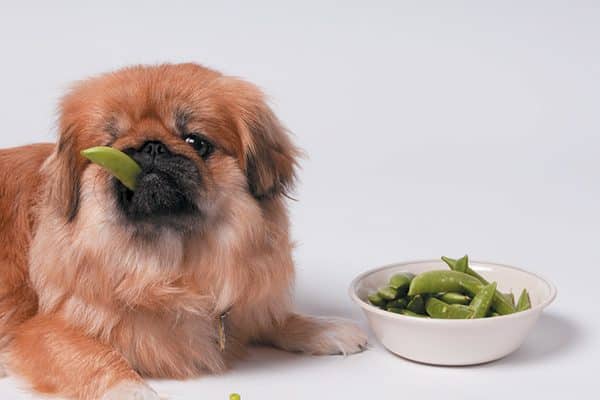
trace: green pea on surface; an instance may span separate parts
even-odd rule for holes
[[[102,167],[114,176],[130,190],[135,190],[137,178],[141,171],[141,167],[131,157],[117,149],[105,146],[99,146],[86,149],[81,151],[81,155],[96,164]]]
[[[241,400],[241,396],[237,393],[233,393],[229,395],[229,400]]]

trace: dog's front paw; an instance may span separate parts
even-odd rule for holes
[[[107,391],[102,398],[102,400],[161,400],[157,393],[144,383],[132,381],[126,381],[118,384]]]
[[[367,348],[367,335],[358,325],[351,321],[340,318],[319,318],[322,330],[312,339],[309,348],[309,352],[316,355],[328,355],[341,354],[346,355],[361,352]]]

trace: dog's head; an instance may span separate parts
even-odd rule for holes
[[[59,140],[50,165],[51,182],[50,195],[58,213],[68,222],[75,220],[84,204],[84,197],[101,195],[111,199],[108,212],[141,232],[162,229],[194,230],[230,211],[227,204],[231,201],[254,202],[260,205],[284,195],[292,188],[298,152],[280,123],[266,103],[263,95],[254,85],[193,64],[142,66],[128,68],[79,83],[62,101]],[[130,155],[142,168],[135,191],[131,191],[106,172],[85,160],[80,154],[80,150],[99,145],[112,146]]]

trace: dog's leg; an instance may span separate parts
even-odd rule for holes
[[[314,317],[297,314],[290,314],[283,323],[273,328],[266,337],[266,341],[276,347],[289,351],[307,353],[317,355],[350,354],[359,352],[365,349],[367,344],[367,336],[354,322],[340,318]]]
[[[110,347],[68,325],[58,317],[35,316],[18,327],[9,346],[8,353],[8,362],[9,372],[25,379],[36,390],[43,393],[55,394],[72,399],[90,400],[94,399],[111,400],[158,400],[158,396],[129,365],[122,355]]]

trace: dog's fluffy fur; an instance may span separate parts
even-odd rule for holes
[[[0,367],[26,380],[37,391],[81,399],[157,399],[155,393],[143,382],[142,377],[185,378],[225,371],[230,361],[243,354],[245,345],[255,342],[273,345],[282,349],[317,354],[353,353],[362,350],[367,338],[354,324],[343,320],[305,316],[292,312],[290,294],[294,274],[284,194],[293,187],[298,152],[255,86],[194,64],[131,67],[77,84],[62,101],[58,144],[38,144],[0,151]],[[168,212],[138,220],[129,218],[118,204],[118,183],[106,172],[78,155],[82,149],[103,144],[122,149],[139,149],[149,141],[160,142],[180,159],[185,159],[200,179],[194,183],[192,212],[171,216]],[[214,152],[204,159],[183,139],[184,131],[201,133],[213,144]],[[225,350],[219,350],[216,318],[228,309]]]

